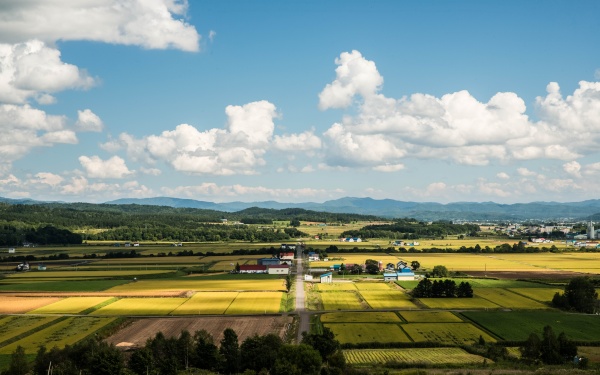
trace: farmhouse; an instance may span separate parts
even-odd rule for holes
[[[308,260],[311,261],[318,261],[320,259],[318,254],[314,252],[309,252],[308,255]]]
[[[267,266],[268,274],[282,274],[286,275],[289,274],[290,269],[288,265],[284,264],[285,265],[271,265]]]
[[[296,249],[296,245],[288,244],[281,244],[281,249],[282,251],[289,250],[294,250]]]
[[[292,252],[282,252],[279,254],[279,258],[282,260],[294,260],[294,253]]]
[[[239,269],[239,273],[253,273],[251,274],[267,273],[267,266],[263,265],[240,265]]]
[[[8,251],[8,253],[15,253],[16,251],[16,249],[14,248],[9,248]]]
[[[386,272],[382,275],[384,276],[384,281],[394,281],[398,280],[396,272]]]
[[[362,242],[362,239],[357,237],[348,237],[346,238],[340,238],[340,241],[343,242]]]
[[[261,258],[263,259],[258,259],[257,262],[258,265],[270,266],[275,265],[279,265],[281,264],[281,260],[278,258]]]
[[[323,283],[331,283],[332,281],[332,272],[330,272],[320,275],[320,282]]]

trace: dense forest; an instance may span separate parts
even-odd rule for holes
[[[156,206],[95,204],[79,203],[67,204],[55,203],[34,205],[10,204],[0,203],[0,246],[21,245],[25,242],[40,244],[74,244],[89,240],[164,241],[203,242],[204,241],[227,241],[231,240],[269,242],[283,241],[307,235],[292,226],[281,228],[250,226],[244,224],[271,224],[275,221],[289,221],[293,223],[304,221],[347,223],[354,221],[381,220],[373,216],[319,212],[300,209],[284,209],[280,210],[253,208],[231,213],[210,210]],[[221,225],[226,220],[230,225]]]
[[[474,236],[480,229],[478,225],[472,224],[454,224],[448,221],[438,221],[430,223],[421,222],[415,219],[399,219],[391,224],[380,224],[368,225],[358,230],[351,230],[342,233],[342,236],[360,237],[364,239],[369,238],[409,239],[427,237],[443,237],[449,235],[457,235],[464,234]]]

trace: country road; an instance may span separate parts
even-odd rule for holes
[[[310,328],[310,319],[311,313],[306,310],[305,305],[304,277],[303,272],[303,253],[300,246],[298,248],[296,258],[296,312],[299,317],[299,324],[297,340],[299,344],[302,338],[302,332],[309,332]]]

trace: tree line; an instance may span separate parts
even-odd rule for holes
[[[302,342],[298,345],[285,344],[279,336],[273,334],[249,336],[240,344],[236,333],[231,327],[224,330],[222,339],[217,346],[211,334],[204,330],[199,330],[192,334],[185,330],[177,337],[166,338],[160,331],[141,348],[134,351],[127,359],[121,350],[97,338],[89,338],[74,345],[59,349],[55,347],[49,350],[41,345],[32,364],[28,362],[23,348],[19,346],[12,355],[9,368],[0,375],[45,375],[49,373],[60,375],[175,375],[184,370],[200,369],[222,374],[248,374],[295,375],[342,374],[345,367],[345,359],[340,349],[340,345],[330,330],[324,328],[322,333],[303,334]]]
[[[450,279],[440,280],[434,280],[432,283],[428,277],[419,282],[417,286],[412,291],[412,296],[418,298],[473,298],[473,290],[470,283],[463,281],[457,286],[455,281]]]
[[[456,224],[446,221],[438,221],[430,223],[421,222],[414,219],[397,219],[393,224],[380,224],[368,225],[360,229],[346,231],[341,234],[342,237],[378,238],[401,239],[409,239],[425,237],[444,237],[448,235],[475,234],[480,231],[479,226],[474,224]]]

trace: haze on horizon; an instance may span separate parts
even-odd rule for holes
[[[0,197],[66,201],[103,202],[126,197],[138,198],[164,196],[219,202],[243,201],[318,202],[349,196],[422,202],[491,201],[502,203],[541,201],[573,202],[600,197],[600,58],[600,2],[588,0],[575,2],[467,1],[368,1],[318,2],[143,0],[35,0],[0,4],[0,192]]]

